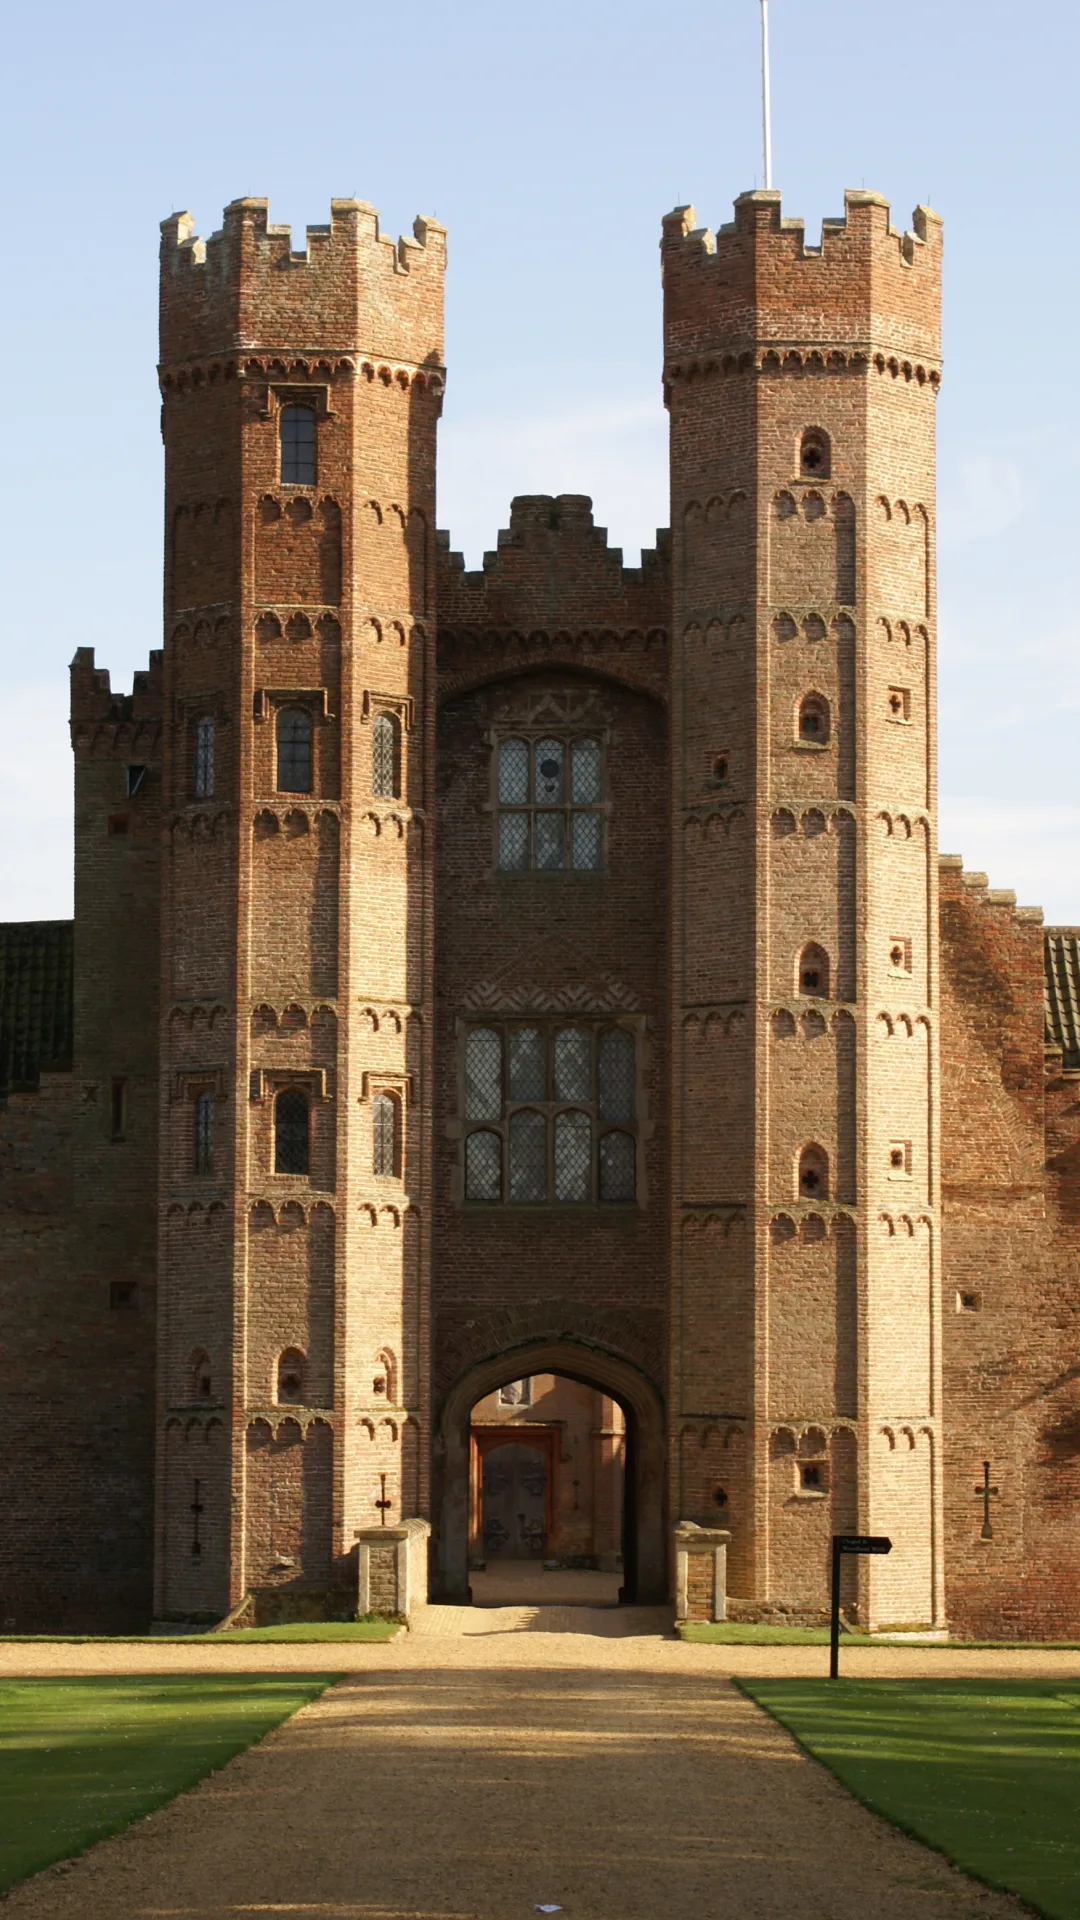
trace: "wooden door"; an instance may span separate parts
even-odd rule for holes
[[[483,1459],[483,1546],[485,1559],[535,1559],[544,1557],[547,1545],[547,1525],[548,1463],[545,1449],[516,1442],[488,1449]]]

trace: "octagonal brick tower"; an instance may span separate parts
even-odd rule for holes
[[[355,1529],[425,1508],[429,1140],[424,1101],[430,1042],[435,439],[443,382],[444,229],[420,220],[406,242],[382,236],[374,209],[359,200],[332,201],[330,225],[308,229],[306,251],[293,252],[288,229],[268,225],[266,201],[246,198],[226,208],[223,231],[200,243],[186,213],[164,222],[161,263],[161,375],[166,466],[165,672],[167,713],[162,928],[159,1418],[157,1611],[219,1615],[253,1589],[304,1588],[332,1611]]]
[[[665,385],[670,414],[674,605],[673,640],[673,1508],[691,1518],[720,1517],[733,1531],[730,1591],[749,1600],[816,1609],[826,1602],[829,1534],[854,1529],[891,1535],[893,1555],[849,1568],[851,1599],[871,1624],[939,1624],[942,1618],[934,630],[935,400],[940,377],[940,221],[923,207],[902,236],[877,194],[848,193],[844,219],[825,223],[819,248],[805,246],[802,222],[782,219],[779,194],[757,191],[737,200],[734,223],[714,237],[683,207],[663,222]]]

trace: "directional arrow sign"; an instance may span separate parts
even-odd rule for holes
[[[838,1678],[839,1666],[840,1567],[842,1555],[888,1555],[892,1549],[892,1542],[888,1537],[878,1536],[834,1535],[832,1539],[830,1663],[830,1679]]]

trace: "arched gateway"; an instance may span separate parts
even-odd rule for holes
[[[579,1344],[564,1336],[527,1342],[469,1365],[445,1395],[436,1424],[433,1470],[433,1598],[461,1603],[469,1598],[468,1562],[470,1419],[474,1405],[485,1395],[520,1377],[548,1373],[560,1375],[607,1393],[622,1405],[627,1425],[624,1538],[624,1599],[645,1604],[662,1603],[667,1594],[664,1512],[665,1455],[663,1405],[655,1384],[636,1365],[610,1352]]]

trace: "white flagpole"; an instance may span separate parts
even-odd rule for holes
[[[761,0],[762,32],[762,92],[764,183],[766,189],[772,189],[772,140],[771,117],[770,62],[768,0]]]

